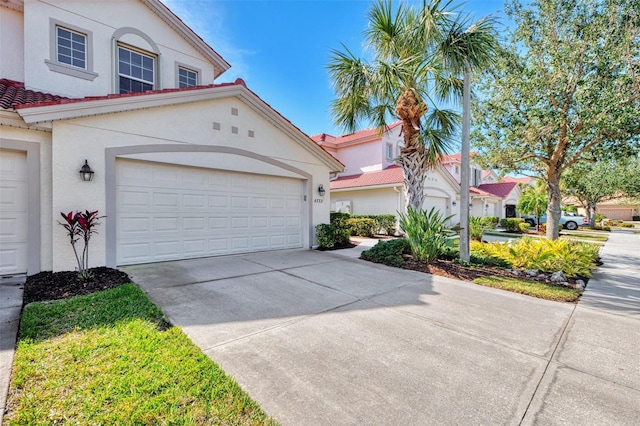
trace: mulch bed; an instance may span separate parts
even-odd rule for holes
[[[112,288],[131,282],[131,280],[127,274],[121,271],[115,269],[104,267],[90,269],[93,278],[82,280],[77,272],[68,271],[58,272],[42,272],[28,277],[24,287],[23,304],[25,305],[32,302],[62,299],[78,295],[85,295]]]

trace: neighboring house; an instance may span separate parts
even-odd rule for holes
[[[515,177],[509,176],[504,176],[501,180],[501,182],[515,182],[524,185],[535,186],[536,180],[535,178],[528,176]]]
[[[114,266],[188,258],[314,246],[314,225],[329,222],[329,196],[323,197],[318,187],[328,188],[330,175],[344,170],[339,162],[245,86],[241,79],[231,83],[213,83],[231,66],[158,0],[134,0],[114,2],[3,0],[0,6],[0,187],[2,196],[0,274],[33,274],[43,270],[73,270],[76,262],[64,230],[58,223],[61,211],[96,210],[105,216],[90,243],[90,266]],[[86,161],[94,173],[91,181],[82,181],[79,172]]]
[[[634,216],[640,216],[640,202],[625,198],[618,198],[620,199],[609,200],[596,204],[596,213],[603,214],[606,218],[614,220],[621,220],[632,221]],[[569,197],[563,201],[563,204],[573,205],[577,207],[579,214],[586,216],[586,210],[578,200],[573,197]]]
[[[397,214],[404,211],[406,203],[403,170],[394,163],[403,145],[400,122],[395,122],[381,135],[376,129],[368,129],[337,137],[325,134],[313,136],[313,140],[333,155],[345,165],[345,171],[331,182],[331,210],[360,214]],[[518,185],[497,183],[498,177],[494,172],[486,173],[479,167],[472,163],[470,173],[470,188],[471,215],[477,216],[494,215],[501,218],[515,216],[515,204],[520,195]],[[425,178],[425,210],[434,207],[447,216],[453,215],[450,224],[459,223],[460,201],[460,154],[444,155],[439,165],[429,172]],[[491,183],[483,184],[483,176],[487,176]]]

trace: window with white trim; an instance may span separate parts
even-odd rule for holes
[[[198,74],[196,71],[183,67],[178,67],[178,88],[190,87],[195,87],[198,83]]]
[[[393,159],[393,148],[392,144],[388,143],[386,145],[386,158],[389,159]]]
[[[83,69],[86,69],[86,50],[87,46],[86,39],[86,35],[58,26],[56,29],[56,58],[58,62],[66,64]]]
[[[123,94],[133,92],[142,92],[154,89],[155,81],[155,74],[156,58],[152,55],[118,45],[118,61],[119,93]]]

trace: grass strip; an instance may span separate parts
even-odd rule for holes
[[[219,424],[250,425],[275,424],[246,393],[211,360],[202,353],[178,327],[169,327],[159,310],[135,284],[128,284],[107,291],[53,302],[31,304],[24,308],[5,418],[5,425],[32,424],[107,424],[130,425],[164,424],[187,425]]]
[[[474,279],[474,283],[486,286],[523,294],[552,301],[573,302],[577,301],[581,293],[580,290],[531,281],[508,277],[491,276]]]

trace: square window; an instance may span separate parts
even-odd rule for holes
[[[183,67],[179,67],[178,72],[179,84],[179,88],[188,87],[192,87],[197,85],[197,72]]]
[[[70,65],[79,68],[86,69],[86,35],[76,32],[71,31],[61,27],[56,27],[56,49],[57,51],[56,58],[58,62]]]

